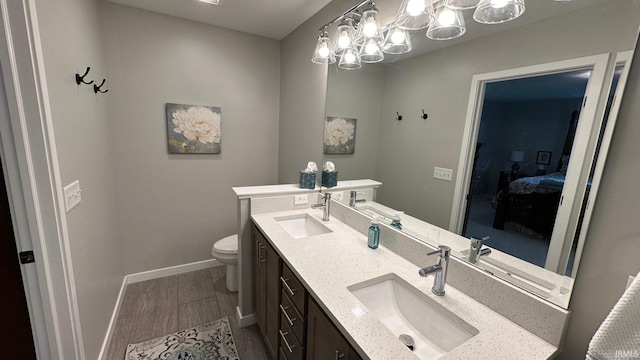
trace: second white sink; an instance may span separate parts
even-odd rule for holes
[[[432,299],[409,284],[395,274],[389,274],[357,284],[347,287],[357,299],[397,337],[403,334],[411,336],[415,342],[413,353],[421,359],[436,359],[449,352],[479,333],[476,329]],[[362,312],[362,309],[353,309],[354,313]]]
[[[295,239],[299,239],[327,233],[332,231],[313,218],[305,214],[301,215],[275,218],[279,225]]]

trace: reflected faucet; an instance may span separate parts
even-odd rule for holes
[[[450,247],[444,245],[440,245],[436,251],[430,252],[426,254],[429,255],[439,254],[437,264],[423,268],[419,270],[419,276],[425,277],[435,272],[434,286],[433,284],[432,291],[433,293],[439,296],[443,296],[445,293],[445,288],[448,265],[449,260],[451,251]]]
[[[356,205],[356,203],[361,203],[367,201],[364,199],[357,199],[357,195],[359,194],[362,195],[366,195],[366,193],[359,192],[355,191],[350,191],[350,200],[349,204],[351,207],[355,207]]]
[[[322,221],[329,221],[330,211],[330,205],[331,193],[325,193],[323,196],[321,193],[321,197],[324,201],[322,203],[314,204],[311,205],[311,208],[315,209],[318,208],[322,208],[324,209]]]
[[[491,238],[488,236],[479,239],[471,237],[470,240],[470,247],[469,252],[468,261],[473,264],[477,264],[478,260],[479,260],[480,256],[488,254],[492,251],[488,248],[482,249],[483,242]]]

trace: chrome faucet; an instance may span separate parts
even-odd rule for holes
[[[325,193],[323,196],[321,193],[321,197],[324,201],[322,203],[314,204],[310,205],[313,209],[320,208],[324,208],[323,216],[322,220],[325,221],[329,221],[330,211],[330,205],[331,193]]]
[[[471,237],[470,240],[470,247],[469,252],[468,261],[473,264],[477,264],[478,260],[483,255],[489,254],[491,251],[491,249],[487,248],[482,249],[483,242],[489,239],[489,235],[479,239]]]
[[[432,291],[433,293],[439,296],[443,296],[445,293],[444,287],[445,288],[448,265],[449,260],[451,251],[450,247],[444,245],[440,245],[438,250],[428,253],[427,255],[439,254],[437,264],[423,268],[419,270],[419,276],[425,277],[435,272],[434,286],[433,284]]]
[[[357,199],[357,195],[359,194],[363,195],[367,194],[365,193],[354,191],[350,191],[350,200],[349,204],[351,207],[355,207],[356,205],[356,203],[361,203],[367,201],[364,199]]]

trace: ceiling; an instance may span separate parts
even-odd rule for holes
[[[208,4],[197,0],[108,0],[116,3],[217,26],[274,39],[281,40],[330,2],[332,0],[221,0],[219,5]],[[473,11],[465,11],[465,18],[467,25],[467,33],[463,37],[445,42],[429,40],[424,35],[424,31],[416,31],[411,34],[414,50],[409,54],[391,57],[384,62],[393,62],[440,48],[454,45],[480,37],[537,21],[605,1],[605,0],[556,1],[549,0],[527,0],[527,10],[522,16],[514,21],[497,25],[483,25],[475,23],[471,18]],[[386,24],[392,21],[402,0],[377,0],[376,4],[380,11],[382,23]],[[345,10],[353,3],[345,1]]]
[[[221,0],[219,5],[208,4],[197,0],[109,0],[117,3],[195,21],[274,39],[281,40],[323,7],[331,0]]]

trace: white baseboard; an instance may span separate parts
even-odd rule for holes
[[[127,284],[127,276],[125,276],[122,283],[111,318],[109,324],[105,338],[103,342],[102,347],[98,359],[102,360],[106,359],[107,354],[109,345],[110,345],[113,334],[113,330],[115,327],[118,317],[121,305]]]
[[[128,284],[134,283],[170,276],[222,265],[224,264],[215,259],[208,260],[159,269],[143,272],[131,274],[124,276],[120,290],[107,331],[98,359],[105,360],[107,355],[108,350],[116,324],[126,288]],[[253,323],[256,323],[255,319],[253,319]]]
[[[143,272],[127,275],[128,283],[134,283],[169,276],[180,274],[203,269],[223,265],[222,263],[215,259],[211,259],[202,261],[170,267]]]
[[[257,320],[254,313],[245,316],[243,316],[239,307],[236,307],[236,314],[241,328],[249,326],[257,323]]]

